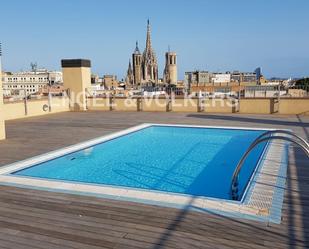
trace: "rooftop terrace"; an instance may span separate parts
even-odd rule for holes
[[[308,163],[300,149],[290,146],[288,173],[281,224],[268,224],[242,219],[234,219],[207,212],[200,213],[192,211],[169,208],[84,196],[4,186],[0,186],[0,248],[137,248],[281,248],[309,248],[309,176]],[[291,129],[300,136],[309,139],[309,116],[252,115],[230,114],[219,115],[194,113],[106,112],[87,111],[89,112],[67,112],[17,120],[6,121],[7,139],[0,142],[0,166],[37,155],[143,123],[171,123],[205,125],[254,127]]]

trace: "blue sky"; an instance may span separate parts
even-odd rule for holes
[[[153,1],[133,0],[116,0],[112,1],[94,0],[11,0],[1,2],[0,28],[0,40],[3,44],[3,69],[11,71],[24,70],[28,69],[31,62],[37,62],[40,67],[45,67],[49,69],[60,69],[60,60],[64,58],[86,58],[91,59],[93,72],[100,75],[107,74],[115,74],[120,78],[124,77],[128,63],[135,46],[135,40],[139,41],[141,51],[145,48],[146,26],[147,18],[149,18],[152,26],[152,43],[157,55],[161,76],[164,65],[164,55],[169,45],[178,55],[178,64],[179,78],[183,78],[184,72],[197,69],[215,71],[230,71],[234,70],[251,71],[260,66],[265,76],[296,77],[309,76],[309,1],[305,0],[201,0],[157,0]]]

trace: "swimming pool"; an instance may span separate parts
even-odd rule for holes
[[[197,196],[212,197],[230,199],[229,191],[233,172],[239,160],[249,146],[264,131],[256,130],[247,130],[204,128],[160,126],[151,126],[140,130],[76,152],[12,173],[14,175],[71,181],[137,188],[187,194]],[[242,194],[252,174],[263,151],[265,144],[261,144],[251,153],[240,175],[239,189]]]
[[[57,191],[74,192],[112,198],[128,200],[154,204],[161,204],[169,206],[185,206],[190,200],[197,208],[217,208],[218,202],[225,211],[233,211],[243,209],[247,212],[248,208],[245,204],[252,198],[255,183],[254,178],[258,177],[257,170],[261,165],[269,146],[265,143],[258,146],[252,151],[239,175],[239,185],[240,201],[231,200],[230,191],[232,175],[239,160],[253,141],[266,130],[264,129],[232,128],[180,125],[145,124],[117,133],[92,140],[10,165],[0,170],[0,182],[12,185]]]

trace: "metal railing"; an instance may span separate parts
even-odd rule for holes
[[[195,97],[199,95],[206,96],[212,98],[221,97],[225,96],[225,97],[250,98],[309,98],[309,86],[298,86],[268,85],[245,86],[237,85],[232,86],[226,85],[217,85],[215,86],[209,86],[204,88],[198,89],[194,89],[178,87],[174,86],[140,86],[133,88],[122,89],[122,88],[111,89],[107,89],[103,87],[97,88],[92,87],[87,89],[89,96],[94,97],[103,97],[112,95],[117,97],[118,96],[129,95],[138,93],[141,96],[171,95],[178,96],[186,96],[191,94]]]
[[[123,89],[119,88],[115,89],[95,88],[94,87],[88,88],[86,89],[87,97],[93,97],[91,98],[100,97],[126,97],[130,96],[151,97],[162,95],[171,96],[169,95],[180,96],[184,96],[186,93],[184,88],[173,87],[155,86],[143,86],[143,87],[128,89]]]
[[[301,98],[305,98],[309,97],[309,86],[307,85],[286,86],[280,85],[271,86],[265,85],[261,85],[259,86],[245,86],[243,97],[250,98]]]
[[[288,92],[284,89],[280,88],[280,86],[263,86],[260,85],[256,86],[245,86],[244,93],[244,97],[247,98],[272,98],[277,97],[281,95],[284,95]]]
[[[7,88],[3,88],[3,99],[5,104],[23,102],[24,110],[24,115],[27,116],[29,111],[28,109],[29,103],[27,102],[38,100],[43,100],[47,101],[47,104],[43,105],[42,109],[43,108],[44,112],[48,111],[50,112],[52,111],[52,101],[54,97],[60,97],[64,99],[65,100],[68,96],[69,98],[69,89],[57,92],[54,96],[52,92],[47,92],[47,96],[42,94],[38,94],[38,92],[29,91],[29,89],[20,88],[18,89]],[[65,105],[65,102],[61,103],[61,104]],[[55,102],[54,104],[53,102],[53,106],[56,106]]]
[[[268,131],[262,134],[254,140],[240,160],[235,169],[232,178],[230,192],[231,198],[234,200],[239,200],[238,186],[239,184],[239,174],[244,163],[246,159],[250,153],[258,144],[271,140],[283,140],[291,142],[298,145],[305,153],[308,157],[309,159],[309,145],[307,141],[294,133],[290,131],[286,130],[271,130],[273,131]],[[272,134],[286,134],[291,136],[292,137],[282,136],[275,136]]]

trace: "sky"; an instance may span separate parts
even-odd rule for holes
[[[93,72],[101,76],[105,74],[116,74],[119,79],[124,78],[137,39],[142,52],[145,47],[147,18],[151,20],[152,44],[158,58],[160,78],[164,68],[164,55],[170,45],[171,50],[177,52],[178,66],[178,78],[183,80],[185,71],[200,70],[217,71],[222,72],[235,70],[252,72],[257,67],[262,67],[262,73],[267,77],[302,77],[309,76],[309,0],[158,0],[152,1],[140,0],[11,0],[0,2],[0,40],[2,44],[3,56],[2,60],[3,70],[10,71],[26,70],[30,68],[30,62],[36,62],[41,67],[53,70],[61,70],[60,60],[70,58],[83,58],[91,60]]]

